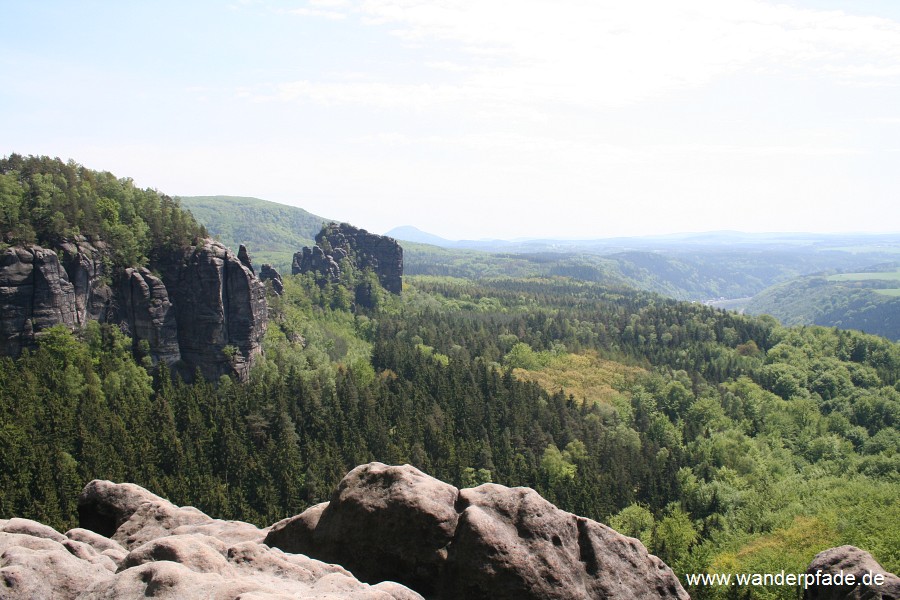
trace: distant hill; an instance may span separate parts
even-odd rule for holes
[[[197,221],[205,225],[209,233],[227,246],[236,250],[241,243],[246,246],[256,264],[270,263],[280,270],[289,270],[292,256],[304,246],[313,246],[315,236],[329,219],[315,215],[300,208],[251,197],[221,196],[180,196],[181,205],[193,214]]]
[[[510,250],[489,252],[470,248],[446,247],[416,243],[404,243],[405,272],[409,274],[442,275],[469,278],[499,277],[560,276],[615,285],[625,285],[678,299],[706,302],[721,300],[748,299],[773,285],[817,272],[862,269],[897,255],[896,250],[880,248],[877,244],[860,244],[851,251],[820,248],[814,245],[789,246],[777,240],[770,246],[758,239],[752,246],[737,245],[729,247],[717,242],[705,246],[692,242],[685,247],[669,240],[671,247],[603,253],[576,246],[566,249],[523,251]]]
[[[842,329],[855,329],[900,341],[900,268],[892,267],[884,270],[830,275],[820,275],[797,278],[769,288],[752,298],[746,307],[746,312],[753,314],[770,314],[786,325],[818,325],[838,327]]]
[[[393,229],[384,234],[399,241],[403,241],[430,245],[447,248],[454,247],[456,243],[446,239],[423,231],[413,226],[400,226]]]

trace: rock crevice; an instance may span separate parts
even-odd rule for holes
[[[253,360],[261,353],[261,341],[266,329],[267,312],[264,286],[254,273],[245,247],[236,255],[216,241],[203,240],[195,246],[156,257],[147,268],[127,268],[115,274],[109,271],[106,246],[79,241],[61,243],[58,249],[47,249],[37,246],[7,248],[0,256],[0,354],[16,356],[25,348],[33,345],[41,331],[60,324],[74,331],[90,320],[118,324],[131,336],[137,354],[147,353],[154,365],[165,362],[189,380],[198,369],[205,378],[215,379],[228,373],[246,380]]]
[[[394,467],[372,462],[352,470],[341,483],[328,503],[312,507],[302,514],[273,525],[265,540],[267,544],[345,566],[361,580],[373,583],[389,579],[403,583],[428,597],[487,599],[662,598],[688,598],[674,573],[658,558],[649,554],[639,541],[621,535],[602,524],[562,511],[528,488],[512,488],[491,484],[461,490],[426,475],[411,466]]]
[[[208,598],[252,598],[263,600],[322,598],[366,600],[422,600],[421,596],[397,583],[385,582],[374,586],[360,582],[341,566],[323,563],[305,556],[288,554],[261,544],[266,531],[246,523],[216,520],[191,507],[179,507],[133,484],[117,484],[107,481],[92,481],[79,496],[79,513],[82,527],[70,530],[64,535],[39,523],[24,519],[0,520],[0,597],[11,600],[84,600],[158,598],[176,600]],[[89,530],[96,526],[101,532]]]

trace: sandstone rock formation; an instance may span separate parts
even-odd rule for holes
[[[253,359],[261,353],[261,341],[266,329],[267,312],[264,285],[246,265],[221,243],[206,239],[203,244],[160,261],[159,268],[173,306],[178,327],[178,341],[182,360],[187,369],[199,368],[204,377],[211,379],[233,372],[241,379],[246,379]]]
[[[399,600],[422,600],[420,595],[392,581],[373,585],[361,583],[340,566],[323,563],[305,556],[288,554],[260,543],[267,532],[245,523],[216,520],[191,507],[178,507],[135,485],[93,481],[79,497],[79,513],[84,527],[98,526],[105,531],[114,526],[111,538],[85,528],[74,528],[64,535],[39,523],[23,519],[0,520],[0,598],[11,600],[39,599],[60,600],[136,599],[150,597],[177,600],[220,598],[286,599],[293,598]]]
[[[337,282],[340,278],[341,270],[337,261],[333,255],[326,255],[323,249],[320,246],[316,245],[311,248],[306,246],[299,252],[294,254],[292,265],[292,274],[298,274],[311,272],[316,274],[320,281],[325,282]]]
[[[63,260],[63,266],[74,288],[75,296],[76,320],[80,325],[90,320],[106,321],[113,293],[106,281],[106,276],[109,275],[105,260],[108,251],[106,244],[101,241],[89,243],[83,239],[79,239],[74,242],[64,242],[60,244]]]
[[[814,576],[819,572],[835,575],[841,573],[854,575],[854,585],[813,585],[804,590],[804,600],[895,600],[900,598],[900,577],[888,572],[867,552],[853,546],[846,545],[819,552],[808,567],[807,573]],[[881,575],[881,579],[876,579],[875,575]]]
[[[505,599],[688,598],[670,569],[634,539],[623,536],[601,524],[561,511],[532,490],[488,484],[462,491],[408,466],[394,467],[373,463],[355,468],[344,479],[329,501],[264,530],[242,522],[215,520],[193,507],[180,507],[136,485],[95,480],[88,484],[78,498],[79,527],[62,534],[37,522],[24,519],[0,520],[0,598],[12,600],[38,598],[66,600],[133,599],[149,597],[184,600],[203,598],[285,599],[290,598],[409,600],[428,598]]]
[[[150,355],[154,364],[161,362],[171,366],[181,360],[181,355],[178,337],[178,326],[174,307],[169,299],[168,292],[163,282],[146,268],[126,268],[119,286],[121,316],[125,321],[128,331],[137,344],[142,340],[146,340],[149,345]]]
[[[153,364],[162,362],[171,365],[189,379],[199,367],[203,376],[210,379],[233,373],[243,380],[247,377],[251,363],[261,351],[260,344],[266,328],[265,287],[254,273],[246,249],[242,247],[237,256],[218,242],[205,240],[197,246],[158,257],[146,268],[129,268],[118,274],[107,273],[104,244],[77,241],[61,243],[59,249],[47,249],[37,246],[7,248],[0,256],[0,354],[16,356],[26,347],[32,345],[41,331],[58,324],[74,330],[90,320],[120,324],[133,339],[136,350],[146,341]]]
[[[340,261],[349,257],[357,270],[372,270],[378,277],[380,284],[391,293],[400,294],[402,287],[403,253],[399,244],[392,238],[373,234],[345,223],[339,224],[332,223],[324,227],[316,237],[316,247],[306,248],[294,255],[292,274],[314,272],[323,280],[336,281],[340,276]]]
[[[17,355],[25,347],[33,343],[37,332],[59,324],[73,328],[81,324],[75,298],[75,288],[61,264],[55,251],[36,246],[26,248],[14,247],[6,249],[0,257],[0,342],[5,354]]]
[[[34,343],[35,335],[44,329],[60,324],[73,328],[83,325],[89,320],[106,320],[113,293],[105,281],[107,273],[104,259],[105,247],[102,243],[90,244],[80,239],[73,242],[63,242],[58,249],[47,249],[37,246],[7,248],[0,256],[0,353],[16,355],[24,348]]]
[[[284,290],[284,285],[282,277],[278,271],[275,268],[268,264],[263,264],[259,274],[259,279],[264,282],[269,280],[271,283],[273,292],[277,295],[282,295]]]
[[[604,525],[560,510],[529,489],[486,484],[472,489],[460,490],[427,476],[411,466],[394,467],[373,463],[357,467],[344,478],[328,503],[315,506],[300,515],[273,525],[264,542],[289,552],[300,552],[325,561],[341,563],[363,581],[397,580],[430,597],[480,599],[689,598],[672,571],[638,541],[621,535]]]

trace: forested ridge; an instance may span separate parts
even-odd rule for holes
[[[76,334],[60,329],[45,335],[36,351],[0,360],[2,435],[0,517],[26,516],[64,528],[77,522],[73,500],[83,483],[94,478],[134,481],[183,504],[192,504],[216,516],[268,524],[324,500],[347,469],[364,462],[409,463],[462,487],[486,481],[531,486],[564,509],[598,519],[642,540],[679,572],[800,568],[819,550],[844,542],[867,548],[890,570],[900,563],[898,444],[900,349],[882,338],[824,328],[781,328],[773,322],[638,293],[563,280],[503,280],[478,284],[444,278],[414,278],[400,299],[383,293],[374,311],[352,310],[340,285],[317,286],[311,277],[291,276],[282,297],[273,297],[265,360],[257,365],[250,382],[184,383],[161,370],[151,375],[131,357],[129,341],[116,329],[94,324]],[[514,369],[541,370],[556,357],[589,351],[635,367],[611,399],[575,398],[515,377]],[[699,598],[715,590],[693,590]]]
[[[441,479],[463,487],[487,481],[532,487],[563,509],[601,521],[638,538],[679,573],[802,571],[817,551],[847,542],[868,550],[890,571],[900,567],[900,346],[877,336],[820,327],[783,327],[770,317],[751,317],[637,291],[565,278],[500,278],[477,281],[425,276],[406,278],[401,297],[373,288],[372,308],[354,305],[353,281],[320,284],[309,274],[284,277],[283,295],[270,294],[264,353],[245,384],[228,378],[188,383],[133,357],[131,341],[118,328],[93,322],[75,333],[59,326],[43,333],[36,346],[16,358],[0,357],[0,518],[28,517],[62,529],[77,525],[76,496],[84,484],[94,478],[136,482],[180,505],[191,504],[214,516],[267,525],[329,498],[332,488],[349,469],[364,462],[410,463]],[[80,216],[71,190],[104,178],[71,166],[78,177],[49,179],[61,191],[35,196],[25,169],[4,170],[4,198],[59,207],[69,235],[102,235],[116,223],[132,223],[126,199],[104,221]],[[184,227],[178,237],[198,232],[188,216],[155,191],[141,192],[110,176],[109,188],[131,198],[147,196],[148,217],[154,206]],[[566,394],[567,379],[593,376],[609,368],[603,393]],[[59,233],[39,219],[4,241],[41,241]],[[137,260],[153,250],[154,225],[148,224],[147,242],[117,256]],[[751,597],[794,598],[794,590],[753,588]],[[697,588],[691,597],[728,597],[725,589]],[[129,238],[113,238],[112,249],[132,247]]]
[[[767,289],[753,298],[748,304],[746,310],[753,314],[771,314],[787,325],[814,324],[860,330],[881,335],[892,340],[900,340],[900,296],[896,295],[897,282],[872,280],[868,281],[836,281],[831,276],[820,275],[795,279]]]
[[[206,229],[197,223],[189,212],[182,210],[178,201],[154,190],[137,188],[130,178],[117,178],[111,173],[92,170],[72,161],[64,162],[57,158],[11,155],[0,159],[0,249],[13,244],[35,244],[49,246],[81,237],[90,241],[101,241],[110,248],[114,266],[131,266],[145,263],[152,252],[188,245],[197,239],[207,237]]]

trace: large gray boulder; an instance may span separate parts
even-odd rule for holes
[[[135,484],[129,483],[115,483],[105,480],[93,480],[85,486],[78,498],[77,507],[81,527],[105,537],[111,537],[144,503],[168,503],[164,499]]]
[[[457,526],[458,514],[454,507],[458,494],[455,487],[428,476],[412,467],[390,467],[378,462],[354,468],[340,483],[329,504],[320,504],[291,519],[276,524],[268,534],[264,543],[291,552],[304,553],[324,561],[342,564],[364,581],[373,582],[388,580],[400,581],[427,595],[433,593],[447,555],[447,547]]]
[[[804,592],[804,600],[900,600],[900,578],[884,569],[868,552],[849,545],[844,545],[826,550],[816,555],[807,570],[807,574],[813,576],[819,575],[819,583],[807,587]],[[825,585],[821,578],[822,574],[839,575],[854,574],[854,585]]]
[[[360,582],[341,566],[324,563],[302,555],[288,554],[260,543],[266,532],[246,523],[216,520],[191,507],[179,507],[135,485],[94,480],[79,497],[83,527],[61,534],[40,523],[23,519],[0,520],[0,597],[4,600],[135,600],[149,597],[176,600],[239,598],[259,600],[294,599],[423,600],[419,594],[392,581],[371,585]],[[105,533],[113,526],[112,538],[88,528],[99,525]]]
[[[373,463],[355,468],[344,478],[327,505],[318,505],[296,517],[274,524],[264,543],[290,551],[302,551],[312,557],[341,564],[370,584],[385,579],[402,582],[423,594],[440,598],[494,599],[689,598],[673,572],[638,541],[621,535],[601,524],[558,509],[531,489],[486,484],[473,489],[459,490],[426,475],[409,465],[395,466]]]

